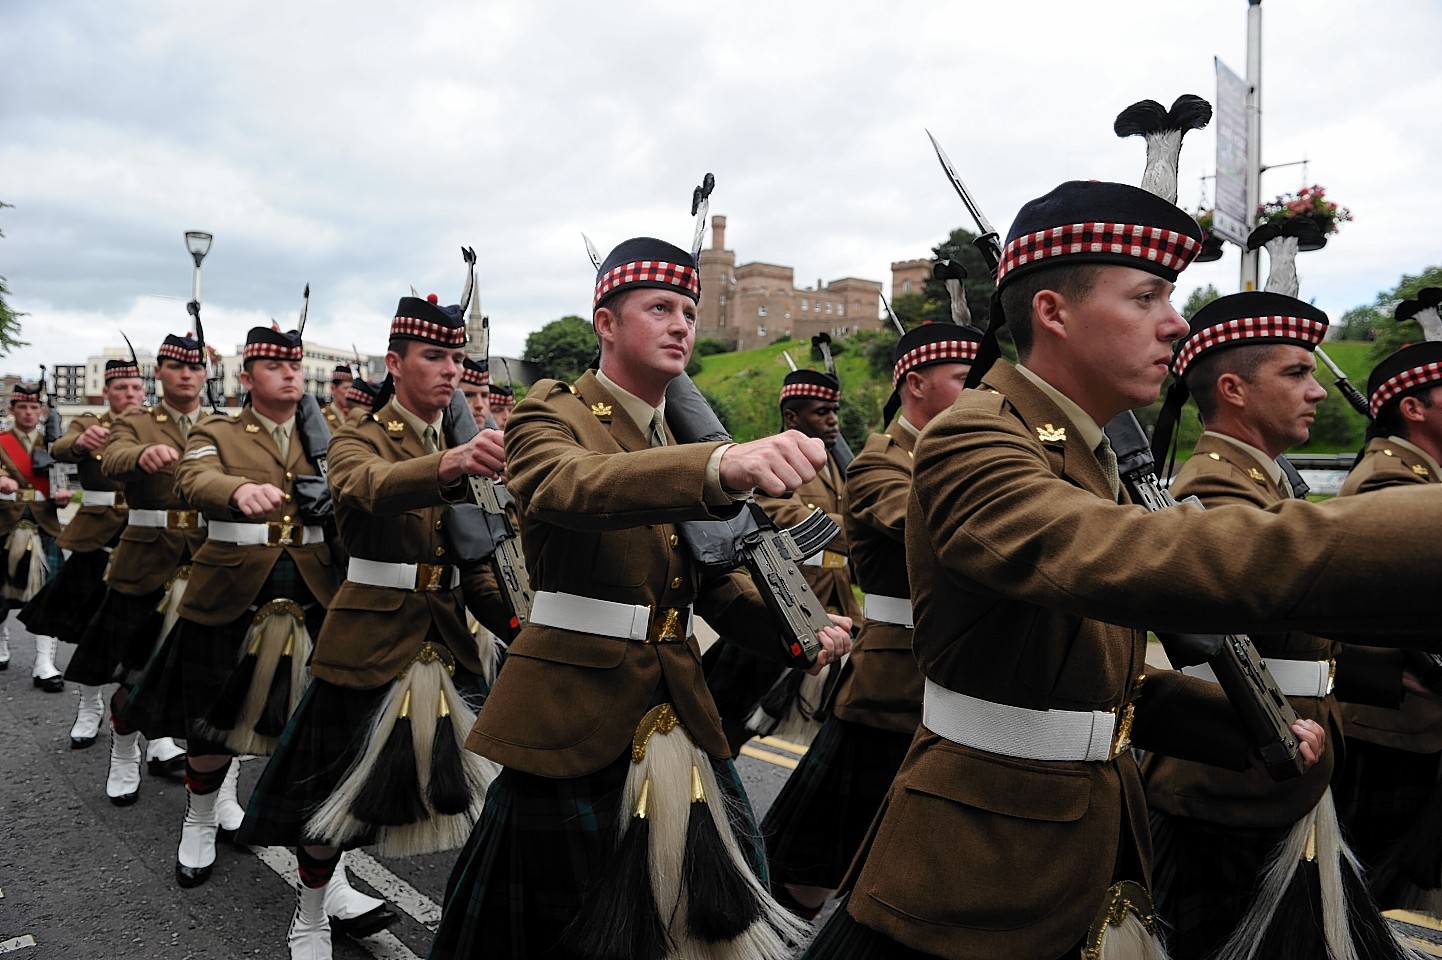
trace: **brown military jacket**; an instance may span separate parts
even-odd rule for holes
[[[834,565],[829,566],[801,565],[800,570],[817,597],[828,610],[846,615],[858,624],[863,614],[852,589],[845,517],[848,511],[845,477],[834,457],[827,452],[827,473],[820,473],[797,489],[790,498],[776,498],[759,495],[755,499],[780,527],[790,527],[802,521],[819,506],[843,531],[826,546],[826,562]]]
[[[75,552],[92,552],[115,544],[126,523],[126,508],[122,503],[115,506],[82,503],[59,537],[58,544],[61,548]],[[108,410],[99,415],[84,413],[74,419],[65,433],[52,444],[50,451],[57,461],[77,464],[79,484],[82,490],[105,491],[123,491],[122,485],[105,477],[101,471],[102,450],[86,452],[75,445],[79,437],[91,425],[110,427],[114,418]]]
[[[156,444],[166,444],[183,453],[186,441],[174,419],[164,405],[128,411],[112,423],[110,438],[102,454],[101,471],[106,478],[123,484],[128,509],[193,510],[175,490],[176,462],[155,473],[146,473],[138,464],[145,449]],[[127,525],[111,558],[105,581],[121,594],[138,597],[161,589],[178,567],[187,564],[205,540],[205,530],[197,525],[174,529]],[[198,407],[192,415],[192,431],[212,417]]]
[[[235,418],[214,418],[191,430],[184,457],[176,472],[176,487],[183,499],[205,513],[209,520],[255,523],[232,507],[231,496],[243,483],[272,484],[283,491],[286,499],[264,519],[294,525],[296,545],[239,545],[208,538],[194,555],[189,584],[180,607],[180,616],[195,623],[217,626],[237,621],[259,593],[282,552],[290,556],[307,588],[319,603],[328,605],[343,575],[333,564],[330,548],[324,541],[299,546],[302,521],[297,514],[293,498],[295,477],[320,473],[306,453],[297,428],[293,429],[287,457],[283,458],[278,446],[247,404]]]
[[[330,432],[333,434],[348,421],[343,418],[332,402],[320,407]]]
[[[1336,696],[1288,698],[1299,716],[1319,722],[1327,731],[1330,746],[1319,762],[1299,778],[1278,782],[1257,766],[1244,771],[1228,771],[1163,755],[1151,755],[1146,766],[1148,804],[1167,813],[1243,827],[1282,827],[1294,823],[1314,807],[1326,789],[1336,766],[1336,749],[1340,744],[1340,710]],[[1264,508],[1285,501],[1290,496],[1275,483],[1252,453],[1219,436],[1205,433],[1199,440],[1191,458],[1180,468],[1170,488],[1176,499],[1196,495],[1208,509],[1231,505]],[[1340,645],[1308,633],[1294,632],[1249,634],[1263,658],[1295,660],[1326,660],[1336,658]],[[1238,545],[1235,550],[1248,549],[1250,539]]]
[[[1345,733],[1348,738],[1419,753],[1430,753],[1442,750],[1442,701],[1406,693],[1398,710],[1348,703],[1341,705]],[[1435,468],[1408,446],[1392,442],[1389,437],[1370,440],[1362,457],[1342,486],[1339,496],[1349,496],[1395,486],[1442,483]]]
[[[716,579],[699,592],[692,561],[676,534],[675,521],[723,518],[736,512],[736,505],[708,507],[704,500],[706,466],[718,443],[653,447],[614,397],[587,371],[573,387],[541,380],[515,409],[505,431],[510,490],[521,507],[523,544],[534,589],[556,591],[621,603],[677,608],[692,604],[722,634],[764,655],[780,660],[780,631],[748,578],[738,573]],[[649,644],[530,623],[522,629],[467,742],[468,748],[505,766],[546,777],[578,777],[601,769],[628,750],[634,731],[650,706],[671,702],[692,739],[716,758],[731,756],[713,700],[704,683],[697,641]]]
[[[23,499],[25,490],[33,490],[34,486],[8,454],[0,447],[0,471],[18,481],[21,491],[15,500],[0,500],[0,539],[8,536],[28,513],[38,527],[46,533],[56,537],[63,531],[55,503],[51,499],[27,501]],[[43,442],[37,438],[37,446],[43,446]],[[19,434],[13,431],[7,431],[19,438]]]
[[[1142,687],[1146,628],[1215,633],[1251,626],[1345,630],[1406,629],[1423,638],[1435,622],[1435,606],[1420,590],[1442,562],[1442,546],[1432,522],[1442,497],[1384,490],[1366,511],[1345,500],[1319,504],[1291,501],[1266,510],[1160,511],[1113,503],[1101,466],[1056,405],[1007,363],[1000,363],[930,425],[917,447],[913,496],[906,523],[908,564],[916,616],[913,646],[924,673],[940,685],[978,698],[1034,709],[1109,710],[1135,698],[1132,742],[1140,748],[1241,767],[1248,751],[1235,716],[1215,685],[1167,671],[1149,671]],[[1083,938],[1121,864],[1138,861],[1149,874],[1150,846],[1141,778],[1129,752],[1110,762],[1028,761],[959,746],[921,727],[860,856],[849,909],[856,919],[910,947],[953,960],[1059,956]],[[1359,591],[1355,572],[1371,563],[1386,574]]]
[[[443,488],[437,477],[441,453],[427,453],[422,439],[406,422],[392,401],[376,413],[336,433],[328,447],[329,477],[340,539],[348,556],[381,562],[447,564],[446,578],[454,561],[445,528],[448,504],[464,501],[468,493],[464,482]],[[310,672],[318,678],[343,687],[368,690],[389,682],[410,664],[427,640],[443,643],[468,671],[481,673],[477,646],[464,618],[467,606],[494,634],[509,635],[509,619],[487,563],[463,564],[460,585],[454,589],[411,591],[344,581],[335,592],[315,646]]]
[[[911,432],[895,421],[881,434],[872,434],[848,470],[846,486],[848,509],[845,518],[847,538],[859,585],[868,593],[897,598],[910,598],[911,590],[906,570],[905,521],[911,491],[914,438]],[[850,667],[839,688],[833,712],[841,719],[896,733],[912,734],[920,722],[923,678],[912,650],[912,629],[899,625],[863,618],[860,633],[850,655]]]

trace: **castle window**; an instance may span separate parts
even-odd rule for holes
[[[758,317],[767,317],[767,308],[765,304],[758,305],[757,312]]]
[[[912,290],[912,281],[908,279],[903,281],[902,286],[902,293],[910,293]]]

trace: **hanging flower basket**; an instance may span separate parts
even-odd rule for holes
[[[1351,211],[1326,198],[1325,188],[1317,184],[1301,188],[1298,192],[1280,195],[1271,201],[1258,205],[1258,223],[1271,223],[1281,225],[1294,218],[1304,217],[1313,221],[1324,237],[1337,232],[1340,223],[1354,220]]]
[[[1211,262],[1221,259],[1223,252],[1223,240],[1213,232],[1213,210],[1206,210],[1195,213],[1194,218],[1203,231],[1203,243],[1201,251],[1196,258],[1196,262]]]

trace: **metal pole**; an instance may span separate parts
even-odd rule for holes
[[[1261,75],[1262,69],[1261,40],[1262,29],[1261,12],[1261,0],[1248,0],[1246,77],[1249,88],[1247,103],[1248,130],[1247,197],[1250,207],[1247,213],[1247,226],[1251,228],[1255,219],[1255,207],[1260,202],[1261,150]],[[1241,259],[1240,286],[1241,291],[1252,291],[1258,289],[1260,249],[1248,251],[1243,249]]]

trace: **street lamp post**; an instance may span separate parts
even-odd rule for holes
[[[202,346],[202,362],[208,371],[206,381],[206,393],[213,411],[217,411],[221,399],[222,387],[220,379],[224,376],[223,368],[217,363],[214,378],[209,373],[211,368],[200,317],[201,301],[201,264],[208,253],[213,240],[213,235],[203,231],[187,231],[185,234],[186,246],[194,261],[194,267],[192,289],[192,299],[186,306],[194,321],[196,335]]]
[[[1248,202],[1251,206],[1247,214],[1247,230],[1254,225],[1256,205],[1260,202],[1261,152],[1261,103],[1262,39],[1261,0],[1248,0],[1247,39],[1247,81],[1249,88],[1247,103],[1247,117],[1248,125],[1246,186]],[[1242,291],[1258,290],[1260,250],[1247,250],[1244,246],[1242,251],[1240,285]]]

